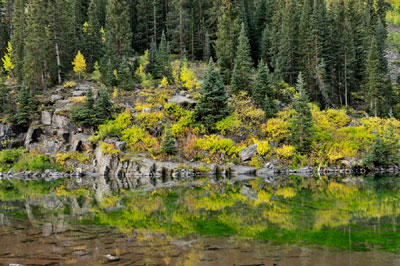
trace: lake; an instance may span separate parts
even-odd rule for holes
[[[275,266],[348,265],[357,266],[380,265],[400,265],[400,177],[383,176],[367,177],[312,177],[290,176],[266,179],[249,177],[231,179],[212,177],[205,177],[192,181],[167,180],[136,190],[116,190],[106,178],[70,179],[54,181],[0,181],[0,265],[18,264],[25,265],[186,265],[262,265]]]

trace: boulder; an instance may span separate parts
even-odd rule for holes
[[[264,167],[266,168],[258,169],[256,172],[256,176],[261,177],[266,177],[273,176],[275,173],[276,172],[272,169],[268,167]]]
[[[242,166],[232,165],[234,166],[230,166],[231,171],[233,174],[240,175],[254,175],[256,172],[256,168],[251,166]]]
[[[60,95],[52,95],[50,99],[50,102],[53,103],[57,102],[58,101],[63,99],[64,98]]]
[[[42,133],[42,129],[40,128],[36,125],[31,125],[28,130],[25,140],[25,144],[24,142],[25,147],[27,147],[32,144],[38,141]]]
[[[126,143],[125,141],[118,141],[116,142],[115,143],[115,147],[120,150],[121,150],[121,151],[125,149]]]
[[[63,115],[54,114],[52,120],[52,125],[53,127],[65,130],[69,130],[71,127],[70,119],[67,117]]]
[[[186,103],[191,104],[195,104],[198,102],[185,96],[180,95],[176,95],[174,96],[167,101],[170,103],[182,104]]]
[[[73,91],[72,94],[73,97],[81,97],[85,95],[86,93],[86,91],[82,91],[78,90],[80,91]]]
[[[41,121],[43,125],[50,126],[52,122],[52,114],[50,112],[46,111],[42,111],[41,114]]]
[[[243,162],[249,161],[257,152],[257,144],[253,144],[253,145],[247,147],[243,149],[240,153],[240,157]]]

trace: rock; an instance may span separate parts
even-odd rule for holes
[[[253,145],[247,147],[243,149],[240,153],[240,157],[243,162],[249,161],[256,153],[257,151],[257,144],[253,144]]]
[[[351,168],[352,167],[350,162],[347,160],[341,160],[341,163],[345,166],[349,168]]]
[[[40,128],[36,125],[31,125],[28,130],[27,135],[26,133],[25,144],[24,142],[25,147],[27,147],[32,144],[38,142],[39,139],[42,133],[43,133],[41,128]]]
[[[115,147],[120,150],[121,150],[121,151],[125,149],[126,143],[125,141],[118,141],[116,142],[115,143]]]
[[[52,103],[55,103],[56,101],[64,99],[63,98],[63,97],[59,95],[52,95],[50,99],[51,104]]]
[[[176,95],[174,96],[167,101],[170,103],[182,104],[184,103],[195,104],[198,102],[194,100],[184,96],[180,95]]]
[[[0,123],[0,140],[8,139],[12,133],[11,127],[7,124]]]
[[[42,124],[47,126],[51,125],[52,121],[52,114],[50,112],[46,111],[42,111],[41,114],[41,120]]]
[[[151,113],[152,110],[149,108],[143,108],[141,112],[144,113]]]
[[[264,168],[270,169],[274,169],[274,165],[270,162],[266,163],[268,164],[265,164]]]
[[[89,145],[90,147],[90,144],[88,140],[90,136],[85,134],[80,133],[72,136],[71,141],[71,151],[79,151],[79,152],[91,150],[92,149],[87,146]]]
[[[82,91],[78,90],[80,91],[73,91],[72,94],[73,97],[81,97],[85,95],[86,93],[86,91]]]
[[[240,166],[234,165],[230,167],[230,168],[233,174],[242,175],[254,175],[256,172],[256,168],[251,166]]]
[[[289,173],[301,173],[299,174],[313,173],[314,171],[313,167],[303,167],[305,168],[295,169],[289,169]]]
[[[266,177],[273,176],[275,173],[276,172],[272,169],[268,167],[264,167],[266,168],[258,169],[256,172],[256,176],[261,177]]]
[[[69,130],[71,127],[70,119],[67,117],[63,115],[60,115],[54,114],[52,120],[52,126],[56,128],[65,130]]]

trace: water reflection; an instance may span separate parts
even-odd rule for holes
[[[121,182],[103,178],[46,182],[0,181],[0,243],[16,241],[16,235],[24,243],[41,243],[52,238],[58,245],[56,254],[71,249],[69,259],[82,262],[84,257],[89,261],[96,254],[98,260],[104,260],[104,253],[109,252],[117,256],[132,256],[136,253],[129,249],[120,250],[116,243],[129,241],[141,250],[140,263],[154,264],[154,257],[147,254],[157,253],[157,260],[163,265],[185,265],[196,262],[192,265],[215,265],[204,261],[226,261],[231,266],[236,260],[245,261],[245,253],[251,253],[253,257],[252,263],[268,260],[272,263],[276,257],[288,259],[284,265],[324,265],[315,264],[321,254],[328,258],[339,256],[352,261],[351,265],[396,265],[400,251],[399,217],[400,213],[400,182],[395,176],[377,179],[364,177],[328,178],[323,177],[313,178],[293,176],[266,180],[259,178],[214,179],[200,178],[194,181],[150,180],[153,184],[138,190],[121,189]],[[68,247],[71,238],[78,238],[81,245],[73,248]],[[373,260],[364,260],[370,256],[379,259],[379,264],[371,264]],[[353,256],[367,264],[354,264]],[[297,260],[288,260],[294,253]],[[27,232],[37,237],[27,237]],[[0,253],[0,264],[4,257]]]

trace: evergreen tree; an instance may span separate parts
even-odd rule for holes
[[[24,43],[25,37],[24,39],[25,31],[25,0],[16,0],[14,5],[13,22],[13,33],[11,36],[11,42],[13,49],[12,57],[12,61],[14,65],[14,74],[18,82],[22,82],[24,75],[23,69],[24,61]]]
[[[99,122],[99,123],[103,123],[106,119],[107,120],[111,118],[112,111],[112,107],[113,105],[109,98],[109,96],[106,88],[102,88],[101,90],[100,88],[99,96],[96,102],[95,108],[96,112],[96,117],[98,118]]]
[[[0,70],[0,114],[4,115],[8,115],[13,114],[13,112],[12,108],[14,104],[8,88],[7,89],[5,78]]]
[[[161,66],[159,65],[158,58],[158,51],[157,47],[156,42],[155,40],[152,40],[149,51],[149,62],[146,68],[146,71],[152,75],[152,77],[157,79],[161,77]]]
[[[171,48],[173,52],[178,53],[182,58],[184,55],[184,50],[188,48],[190,23],[189,11],[186,5],[186,0],[172,0],[169,6],[170,6],[171,10],[168,14],[168,34],[171,41]]]
[[[250,55],[250,49],[248,41],[245,30],[244,24],[242,24],[242,28],[240,33],[238,42],[239,42],[237,49],[234,68],[232,76],[231,85],[231,89],[233,93],[237,93],[241,90],[247,91],[250,95],[252,93],[251,84],[251,76],[253,63],[252,63]]]
[[[273,102],[268,95],[265,95],[263,110],[264,110],[267,119],[268,118],[273,118],[275,115],[277,111],[275,106]]]
[[[37,110],[37,105],[35,100],[32,95],[31,90],[25,86],[20,89],[16,102],[17,102],[17,110],[13,117],[11,118],[11,122],[21,127],[27,128],[29,125]]]
[[[170,54],[169,45],[166,39],[164,32],[163,31],[157,55],[157,62],[160,69],[160,78],[162,77],[166,77],[171,80],[172,78],[172,73],[170,61]]]
[[[25,79],[27,87],[34,89],[40,88],[45,89],[47,88],[47,73],[48,69],[47,58],[47,54],[49,43],[46,33],[45,23],[46,19],[46,12],[44,0],[29,0],[28,3],[26,23],[27,26],[26,31],[25,46],[24,67]]]
[[[205,126],[209,130],[213,129],[215,123],[221,120],[230,114],[232,112],[228,106],[228,99],[223,81],[219,71],[215,69],[215,65],[211,60],[206,72],[204,81],[202,85],[201,97],[195,108],[193,116],[195,120]]]
[[[119,87],[126,90],[130,90],[134,87],[133,74],[131,67],[126,58],[127,57],[124,57],[119,67],[118,72],[118,87]]]
[[[271,43],[271,34],[268,25],[267,25],[262,33],[262,36],[260,46],[260,57],[263,61],[269,65],[272,65],[271,58],[272,58],[271,49],[272,44]]]
[[[203,54],[203,59],[204,61],[208,61],[212,56],[211,44],[210,35],[207,31],[205,35],[205,40]]]
[[[10,29],[7,17],[6,12],[0,12],[0,56],[4,54],[6,51],[7,43],[9,42],[10,36]],[[5,10],[6,8],[4,3],[2,2],[4,1],[0,1],[0,10]],[[16,4],[13,5],[16,6]]]
[[[129,10],[125,0],[110,0],[107,5],[106,22],[105,28],[106,40],[106,53],[103,59],[103,70],[104,68],[104,63],[107,64],[109,59],[112,65],[112,69],[118,69],[119,64],[122,62],[122,58],[131,56],[132,51],[131,47],[132,39],[132,34],[130,26],[130,18],[128,14]]]
[[[269,99],[273,99],[273,92],[270,79],[269,72],[268,68],[265,63],[261,60],[258,65],[257,77],[256,78],[256,83],[252,96],[255,103],[258,108],[264,108],[265,106],[265,100],[267,96],[268,98]]]
[[[222,77],[227,84],[231,77],[237,44],[237,40],[240,32],[240,26],[237,6],[233,4],[231,0],[228,0],[222,7],[222,14],[218,18],[218,29],[216,34],[217,38],[215,42],[215,47],[216,55],[218,59],[217,63],[221,70]]]
[[[298,79],[297,86],[298,94],[295,99],[293,104],[293,108],[295,112],[291,120],[292,142],[295,147],[302,153],[306,153],[309,151],[314,131],[313,130],[313,119],[310,108],[308,105],[308,99],[303,78],[300,72]]]
[[[168,126],[166,130],[166,133],[164,137],[162,142],[161,153],[169,155],[174,155],[178,153],[178,151],[175,145],[175,141],[172,135],[170,126]]]
[[[83,106],[84,107],[81,107],[75,108],[71,110],[71,121],[76,124],[80,126],[86,127],[90,127],[95,126],[99,124],[99,120],[96,114],[95,102],[91,88],[90,88],[85,98],[85,102]]]

